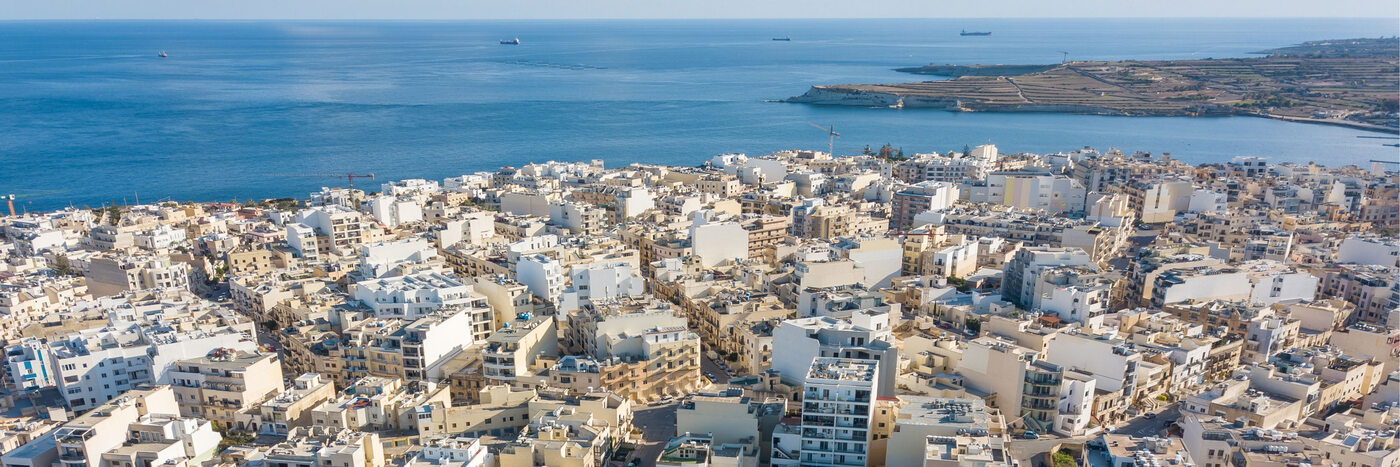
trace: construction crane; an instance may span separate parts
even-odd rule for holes
[[[354,179],[359,178],[367,178],[371,180],[375,179],[374,173],[360,174],[348,173],[342,174],[320,173],[306,173],[304,174],[273,174],[270,176],[297,178],[343,178],[347,179],[349,189],[354,189]]]
[[[69,190],[51,190],[49,191],[44,191],[32,192],[18,195],[14,194],[10,194],[2,196],[7,202],[10,217],[16,217],[16,211],[14,205],[14,200],[18,198],[26,198],[35,197],[58,194],[67,193]]]
[[[810,125],[823,131],[828,133],[829,137],[829,148],[828,155],[834,157],[834,139],[841,136],[840,134],[834,131],[834,126],[828,128],[811,122],[806,122]]]

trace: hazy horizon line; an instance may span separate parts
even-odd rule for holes
[[[1282,16],[1014,16],[992,17],[965,16],[927,17],[734,17],[597,17],[551,18],[496,17],[484,18],[418,18],[414,17],[392,18],[341,18],[249,17],[227,18],[198,17],[160,18],[120,17],[116,18],[82,17],[0,18],[3,22],[48,21],[402,21],[425,22],[482,21],[743,21],[766,20],[818,20],[833,21],[856,20],[1142,20],[1146,19],[1165,20],[1185,19],[1206,20],[1266,20],[1291,19],[1385,20],[1393,18],[1374,16]]]

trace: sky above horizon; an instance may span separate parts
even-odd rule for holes
[[[763,18],[1043,18],[1144,17],[1347,17],[1400,18],[1400,3],[1393,0],[1347,0],[1320,2],[1313,0],[1177,0],[1173,1],[1129,0],[1004,0],[992,2],[974,2],[923,0],[649,0],[250,0],[228,1],[153,0],[126,1],[112,0],[13,0],[0,10],[0,19],[558,19]]]

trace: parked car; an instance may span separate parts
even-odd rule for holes
[[[1026,439],[1038,439],[1039,435],[1035,432],[1030,430],[1028,430],[1024,432],[1023,437]]]

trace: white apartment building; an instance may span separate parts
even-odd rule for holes
[[[175,288],[188,289],[190,270],[187,264],[173,261],[167,256],[137,255],[135,256],[104,256],[94,257],[90,260],[85,276],[89,292],[95,296],[110,296],[126,291]]]
[[[485,297],[474,293],[471,286],[467,285],[451,273],[423,272],[414,274],[361,281],[353,285],[353,297],[372,310],[375,316],[381,318],[398,318],[414,320],[440,312],[472,308],[488,308]]]
[[[15,388],[22,390],[27,390],[54,387],[57,383],[57,375],[51,368],[47,346],[44,342],[34,337],[25,337],[21,341],[6,348],[6,361],[8,365],[8,376]]]
[[[256,351],[256,343],[245,334],[228,331],[210,332],[200,331],[178,332],[168,328],[145,328],[133,323],[127,326],[85,330],[48,343],[45,358],[50,362],[57,386],[73,411],[84,411],[121,396],[124,392],[144,384],[169,384],[169,371],[174,368],[176,361],[202,356],[217,348],[225,348],[243,351]]]
[[[402,467],[485,467],[493,465],[493,458],[489,451],[481,444],[479,439],[466,436],[448,436],[430,439],[424,442],[421,450],[414,454],[404,463]]]
[[[558,352],[557,326],[554,318],[547,316],[533,316],[526,314],[492,334],[487,340],[486,347],[482,350],[483,372],[489,384],[513,384],[518,377],[533,375],[533,369],[540,357],[557,356]]]
[[[1215,267],[1201,267],[1189,270],[1173,269],[1158,275],[1154,281],[1150,304],[1156,306],[1193,300],[1245,300],[1255,304],[1270,305],[1281,302],[1296,301],[1313,301],[1320,280],[1311,274],[1272,260],[1256,260],[1235,266]]]
[[[365,200],[364,204],[372,217],[381,224],[392,228],[400,225],[421,222],[423,218],[423,210],[421,205],[417,200],[400,198],[392,195],[382,195]]]
[[[161,224],[149,230],[140,232],[133,234],[133,242],[137,247],[153,251],[167,249],[184,243],[187,238],[187,231],[183,229],[173,227],[166,224]]]
[[[844,465],[861,466],[870,463],[871,420],[877,398],[876,389],[880,384],[879,363],[871,360],[848,358],[824,357],[813,360],[806,375],[802,393],[802,409],[801,444],[798,453],[801,465]]]
[[[1007,465],[1004,439],[1001,435],[1002,428],[998,417],[990,416],[983,400],[972,398],[942,398],[915,396],[900,396],[885,454],[885,465],[889,467],[922,467],[941,460],[937,465],[1003,467]],[[930,457],[936,461],[929,462]]]
[[[543,301],[550,304],[558,304],[562,298],[567,278],[559,261],[542,254],[529,254],[521,257],[515,264],[516,280],[527,287],[534,296]]]
[[[474,212],[461,215],[462,218],[444,221],[436,231],[437,248],[444,249],[463,243],[469,245],[481,245],[487,240],[495,236],[494,216],[485,212]]]
[[[718,221],[715,212],[703,210],[693,214],[693,220],[690,230],[691,253],[700,259],[700,263],[706,267],[713,267],[727,261],[743,259],[749,256],[748,230],[744,229],[740,223],[729,221]]]
[[[825,358],[855,358],[869,360],[876,364],[881,377],[879,383],[873,387],[882,396],[894,396],[894,380],[898,373],[899,351],[894,347],[888,312],[868,310],[854,313],[848,318],[818,317],[785,320],[773,332],[773,362],[771,368],[778,371],[783,381],[794,386],[801,384],[814,360]]]
[[[405,179],[381,184],[381,193],[392,196],[401,196],[428,195],[441,191],[441,186],[437,181],[433,181],[422,179]]]
[[[1346,263],[1385,266],[1400,266],[1400,242],[1393,238],[1386,238],[1378,236],[1351,236],[1342,241],[1337,250],[1335,263]]]
[[[998,204],[1026,209],[1039,209],[1052,212],[1084,212],[1086,188],[1077,180],[1044,172],[994,172],[987,175],[985,180],[964,182],[962,188],[963,195],[969,202]]]
[[[360,245],[359,262],[356,271],[360,279],[364,280],[404,274],[402,268],[413,265],[423,264],[439,257],[438,252],[426,239],[417,238],[390,242],[383,242],[370,245]]]
[[[355,248],[364,242],[369,235],[369,228],[358,211],[340,205],[328,205],[305,209],[299,212],[288,225],[289,244],[293,235],[292,226],[298,224],[304,225],[313,229],[321,249],[337,255],[347,256],[355,253]]]
[[[1145,223],[1163,223],[1172,221],[1177,214],[1188,210],[1193,199],[1194,185],[1190,180],[1163,180],[1148,183],[1142,190],[1142,204],[1138,213],[1138,218]]]
[[[1107,391],[1121,391],[1130,396],[1137,389],[1139,368],[1143,355],[1129,343],[1107,332],[1100,334],[1089,334],[1077,332],[1062,332],[1055,335],[1046,346],[1045,359],[1070,370],[1078,370],[1091,374],[1096,382],[1095,388]]]
[[[903,250],[898,240],[889,238],[869,237],[858,237],[854,238],[842,238],[831,246],[833,251],[850,260],[865,274],[860,283],[872,289],[887,287],[891,279],[900,275],[903,259]]]
[[[212,459],[222,438],[207,420],[179,417],[174,393],[168,385],[148,389],[133,390],[103,405],[99,408],[65,423],[54,431],[4,455],[3,465],[22,467],[50,467],[54,465],[117,466],[130,465],[167,465],[178,463],[198,464]]]
[[[1018,249],[1011,260],[1006,262],[1003,268],[1002,291],[1003,298],[1024,308],[1030,308],[1036,301],[1041,272],[1047,268],[1069,266],[1086,266],[1092,263],[1090,255],[1078,248],[1069,248],[1033,247]]]
[[[570,273],[570,286],[561,293],[561,304],[558,312],[565,313],[575,310],[588,301],[602,301],[624,297],[640,295],[645,291],[645,282],[638,271],[634,271],[630,263],[625,260],[615,262],[581,264],[572,267]]]

